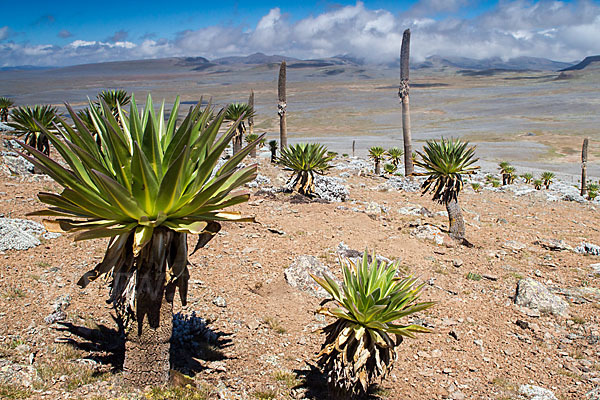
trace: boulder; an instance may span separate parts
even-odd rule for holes
[[[30,248],[35,247],[41,244],[39,238],[50,239],[60,236],[60,234],[47,232],[43,225],[34,221],[21,219],[0,218],[0,251],[11,250],[26,250]]]
[[[322,299],[330,297],[330,296],[311,276],[311,274],[318,277],[328,276],[341,285],[340,281],[334,277],[329,268],[320,262],[316,257],[309,255],[302,255],[297,257],[294,261],[284,272],[285,279],[289,285],[313,296]]]
[[[558,400],[552,391],[538,386],[530,385],[521,385],[519,389],[519,393],[525,396],[529,400]]]
[[[420,225],[415,228],[410,234],[420,239],[432,241],[438,245],[442,245],[444,241],[443,235],[442,231],[438,228],[434,226],[430,225]]]
[[[536,310],[543,314],[551,314],[559,316],[568,316],[568,303],[558,296],[552,293],[541,283],[531,278],[520,279],[518,283],[515,298],[515,302],[517,305]]]
[[[600,255],[600,246],[595,245],[590,243],[583,242],[581,245],[575,248],[575,252],[580,254],[589,255],[593,255],[597,256]]]
[[[349,193],[347,189],[343,184],[344,180],[340,178],[316,175],[315,178],[315,194],[325,201],[332,202],[341,202],[345,201],[349,197]]]

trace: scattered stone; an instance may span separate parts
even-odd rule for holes
[[[315,194],[322,199],[329,202],[341,202],[346,201],[349,195],[348,189],[343,185],[344,180],[340,178],[317,175],[315,177]]]
[[[531,278],[520,279],[518,283],[515,298],[515,302],[517,305],[536,310],[544,314],[551,314],[559,316],[567,316],[569,305],[563,299],[552,293],[541,283]]]
[[[600,255],[600,246],[584,242],[581,245],[575,248],[575,252],[581,254],[593,255],[597,256]]]
[[[11,250],[26,250],[37,246],[41,244],[39,238],[52,239],[60,236],[60,234],[47,232],[44,226],[34,221],[22,219],[18,219],[0,218],[0,251]]]
[[[600,302],[600,289],[595,287],[587,286],[581,286],[583,287],[561,288],[551,288],[552,292],[565,296],[569,302],[576,304],[582,304],[590,302]]]
[[[275,234],[280,235],[285,235],[285,232],[276,228],[274,228],[270,227],[272,228],[267,228],[268,231]]]
[[[1,151],[0,155],[4,161],[4,165],[6,166],[7,170],[7,175],[28,175],[34,173],[34,165],[24,158],[15,152],[9,151]]]
[[[271,183],[271,179],[266,176],[259,174],[258,173],[256,177],[253,181],[246,183],[246,186],[252,188],[257,188],[263,185],[266,185]]]
[[[586,394],[586,400],[600,400],[600,386],[597,387]]]
[[[459,335],[456,331],[452,330],[449,333],[450,336],[456,340],[459,340]]]
[[[64,321],[67,317],[66,310],[69,306],[71,301],[70,295],[64,295],[59,297],[53,302],[52,307],[53,312],[44,318],[44,322],[48,324],[52,324],[57,322]]]
[[[392,176],[385,182],[377,186],[374,190],[380,191],[384,191],[399,190],[409,192],[416,192],[420,190],[421,186],[420,182],[416,179],[412,181],[403,177],[396,176]]]
[[[519,389],[519,393],[526,396],[530,400],[558,400],[552,391],[544,388],[532,385],[521,385]]]
[[[443,234],[440,229],[434,226],[430,225],[423,225],[415,228],[410,234],[420,239],[432,241],[441,246],[444,242]]]
[[[454,259],[452,262],[453,266],[457,268],[460,268],[463,264],[464,263],[462,259]]]
[[[595,263],[597,264],[592,264],[589,266],[592,270],[592,273],[595,275],[600,275],[600,263]]]
[[[497,281],[499,278],[497,276],[489,274],[483,274],[482,277],[488,280],[495,281]]]
[[[564,240],[550,239],[543,239],[535,242],[535,243],[548,250],[555,251],[573,250],[572,247],[567,244]]]
[[[519,319],[515,322],[516,324],[516,325],[520,327],[520,328],[525,330],[530,329],[529,323],[526,321],[524,321]]]
[[[350,249],[344,242],[340,242],[336,250],[337,254],[341,257],[350,259],[352,262],[356,263],[362,260],[363,252],[357,251],[359,250]],[[376,254],[376,258],[379,263],[384,262],[389,265],[392,261],[389,259],[380,255]],[[367,254],[368,263],[372,262],[372,254]],[[399,259],[395,260],[399,262]]]
[[[415,204],[408,204],[403,207],[398,209],[398,213],[402,214],[403,215],[412,215],[419,216],[423,215],[422,211],[423,209],[427,210],[425,208],[419,205]]]
[[[527,246],[526,245],[517,241],[513,240],[509,240],[503,244],[503,247],[507,249],[514,250],[518,251],[523,249]]]
[[[208,326],[207,321],[203,318],[197,317],[195,311],[190,314],[184,314],[180,312],[173,315],[173,331],[171,339],[172,343],[181,349],[192,349],[197,355],[208,342],[210,344],[218,342],[218,334],[212,331]]]
[[[311,274],[318,277],[328,276],[341,285],[339,281],[330,271],[328,267],[322,264],[316,257],[309,255],[299,255],[294,261],[284,272],[285,278],[289,285],[314,296],[318,298],[328,298],[330,295],[318,284],[314,280],[311,276]]]
[[[369,215],[380,215],[383,211],[381,206],[375,202],[371,202],[366,205],[365,209],[365,213]]]
[[[227,307],[227,303],[225,299],[221,296],[214,298],[213,301],[212,301],[214,305],[224,308]]]

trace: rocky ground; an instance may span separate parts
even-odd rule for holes
[[[313,332],[328,321],[315,313],[323,294],[306,277],[307,271],[327,271],[339,277],[338,255],[349,255],[365,249],[391,259],[400,259],[404,270],[426,283],[421,299],[438,303],[412,319],[434,330],[401,344],[393,373],[377,388],[374,399],[600,399],[600,247],[598,203],[567,196],[570,188],[536,191],[520,184],[499,188],[486,187],[478,194],[467,186],[460,196],[472,248],[454,244],[445,233],[448,224],[444,208],[414,190],[419,186],[403,179],[372,176],[368,161],[340,157],[319,190],[329,201],[311,201],[279,191],[289,176],[259,156],[259,178],[249,186],[254,196],[238,209],[257,218],[258,224],[228,224],[206,248],[189,258],[193,264],[188,307],[176,306],[172,364],[190,379],[177,375],[182,388],[133,390],[121,384],[122,350],[109,305],[105,304],[108,290],[103,282],[95,282],[84,290],[75,285],[80,276],[103,258],[106,240],[75,242],[68,236],[47,235],[40,225],[21,221],[31,211],[42,207],[35,194],[59,188],[43,175],[34,175],[3,141],[0,192],[0,399],[214,398],[227,399],[325,399],[323,377],[313,366],[323,337]],[[484,181],[481,173],[474,180]]]

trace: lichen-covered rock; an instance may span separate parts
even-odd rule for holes
[[[340,285],[340,283],[330,271],[328,267],[322,264],[316,257],[309,255],[302,255],[297,257],[294,261],[284,272],[285,278],[289,285],[318,298],[326,298],[330,296],[311,276],[311,274],[320,277],[326,275],[333,279]]]
[[[271,182],[270,178],[266,176],[259,174],[257,174],[256,178],[252,181],[247,183],[246,186],[250,187],[251,188],[256,188],[260,186],[270,184]]]
[[[28,175],[34,173],[34,165],[24,158],[16,153],[11,151],[2,151],[0,154],[4,162],[3,163],[8,171],[6,171],[8,175]]]
[[[404,177],[392,176],[385,182],[379,185],[374,189],[381,191],[399,190],[409,192],[415,192],[420,190],[421,184],[416,180],[411,180]]]
[[[519,393],[525,396],[529,400],[558,400],[552,391],[538,386],[532,385],[521,385],[519,389]]]
[[[0,218],[0,251],[11,250],[25,250],[37,246],[41,243],[39,238],[50,239],[60,236],[60,234],[47,232],[43,225],[34,221],[21,219]]]
[[[420,239],[432,241],[439,245],[443,244],[444,240],[442,231],[438,228],[434,226],[430,225],[420,225],[414,229],[410,234]]]
[[[558,296],[550,292],[546,286],[539,282],[531,278],[520,279],[517,285],[517,289],[515,297],[515,302],[517,305],[536,310],[543,314],[551,314],[559,316],[567,316],[569,307],[568,303]]]
[[[320,198],[329,202],[341,202],[345,201],[349,197],[349,193],[347,189],[343,184],[344,180],[340,178],[316,175],[315,178],[315,194]]]
[[[593,255],[597,256],[600,255],[600,246],[584,242],[581,245],[575,248],[575,252],[581,254]]]

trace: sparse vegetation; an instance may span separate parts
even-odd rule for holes
[[[418,152],[422,160],[415,161],[415,165],[425,169],[424,173],[418,174],[428,176],[422,186],[422,193],[433,192],[433,200],[445,205],[448,213],[449,221],[449,230],[451,237],[460,240],[464,240],[465,230],[464,220],[458,201],[458,196],[463,186],[463,175],[473,174],[479,167],[473,165],[478,159],[474,158],[475,146],[468,147],[468,142],[463,142],[457,139],[443,139],[439,141],[427,141],[422,153]]]
[[[397,167],[393,164],[389,163],[385,163],[387,164],[384,164],[384,171],[388,174],[392,175],[393,174],[397,171]]]
[[[401,164],[403,155],[404,155],[404,151],[401,149],[397,147],[393,147],[389,149],[388,149],[386,153],[389,158],[390,162],[397,168]]]
[[[246,132],[246,128],[245,121],[256,116],[253,107],[245,103],[233,103],[228,105],[225,114],[225,120],[229,121],[236,126],[237,132],[233,139],[233,153],[234,155],[240,152],[242,148],[243,137]]]
[[[271,153],[271,159],[270,157],[271,163],[275,163],[277,159],[277,155],[278,143],[276,140],[272,140],[268,142],[269,146],[269,149]]]
[[[542,186],[544,183],[542,179],[536,179],[533,181],[533,185],[536,190],[541,190]]]
[[[292,182],[292,188],[301,194],[309,197],[314,195],[314,174],[318,174],[322,175],[332,166],[328,163],[333,159],[327,153],[327,148],[321,144],[315,143],[309,143],[307,144],[301,143],[281,149],[281,155],[278,159],[279,163],[288,169],[293,171],[288,183]]]
[[[543,181],[544,186],[548,189],[553,181],[555,174],[551,172],[547,171],[542,173],[541,178]]]
[[[474,191],[478,193],[481,191],[481,184],[476,182],[472,182],[474,183],[471,183],[471,186]]]
[[[12,99],[5,97],[0,97],[0,122],[7,122],[10,108],[14,105],[14,101]]]
[[[53,122],[57,121],[58,113],[57,108],[49,105],[37,105],[32,108],[28,106],[14,108],[11,112],[11,121],[7,124],[13,128],[17,134],[25,136],[25,144],[38,151],[46,155],[50,154],[49,142],[47,134],[53,129]]]
[[[123,126],[108,112],[92,116],[105,146],[100,152],[93,138],[86,129],[73,128],[61,119],[61,135],[68,140],[63,141],[51,133],[47,136],[61,154],[68,168],[56,164],[45,155],[26,146],[32,156],[27,158],[66,189],[60,194],[40,193],[38,197],[51,207],[31,214],[61,218],[55,222],[47,222],[48,226],[68,232],[78,232],[77,239],[81,240],[102,237],[111,237],[104,259],[92,270],[83,275],[78,284],[83,287],[105,274],[112,276],[110,301],[114,304],[127,332],[128,348],[136,349],[125,353],[124,378],[133,385],[165,384],[169,374],[169,339],[172,330],[171,307],[175,292],[178,288],[182,303],[186,304],[188,277],[187,234],[196,234],[200,237],[195,249],[203,247],[220,229],[220,221],[252,221],[235,212],[223,212],[225,208],[247,201],[249,195],[233,191],[256,177],[256,166],[236,168],[256,143],[251,144],[230,159],[213,175],[213,171],[225,148],[236,133],[236,124],[217,139],[219,128],[225,116],[224,109],[209,123],[210,110],[201,111],[200,104],[193,108],[175,131],[176,109],[172,110],[169,120],[164,122],[164,107],[158,114],[154,114],[152,101],[149,95],[144,111],[140,114],[132,96],[130,118],[125,116],[119,106],[119,114],[123,116]],[[138,320],[133,317],[141,312],[149,317]],[[130,281],[135,278],[138,284],[131,286]],[[68,107],[73,118],[76,113]]]
[[[270,329],[279,334],[283,334],[287,332],[287,330],[282,326],[280,321],[273,317],[265,317],[264,322]]]
[[[521,175],[521,176],[526,184],[530,184],[532,181],[534,177],[533,174],[528,172]]]
[[[423,285],[416,285],[416,279],[411,277],[401,279],[395,278],[399,262],[394,262],[388,265],[384,262],[379,263],[374,254],[371,263],[368,262],[368,254],[366,249],[361,259],[355,263],[349,259],[341,260],[344,279],[341,289],[329,276],[312,278],[330,294],[335,304],[335,308],[321,307],[318,312],[326,316],[335,318],[334,322],[321,329],[326,338],[318,357],[319,364],[327,375],[330,397],[334,399],[355,399],[365,395],[375,380],[384,378],[390,370],[396,357],[395,347],[401,343],[403,337],[415,337],[415,333],[426,332],[430,330],[416,324],[402,325],[395,323],[396,320],[431,307],[434,303],[428,302],[416,303]],[[390,335],[396,336],[394,341]]]
[[[381,173],[381,163],[384,157],[385,151],[382,146],[374,146],[369,149],[369,156],[374,162],[374,171],[375,175],[380,175]]]

